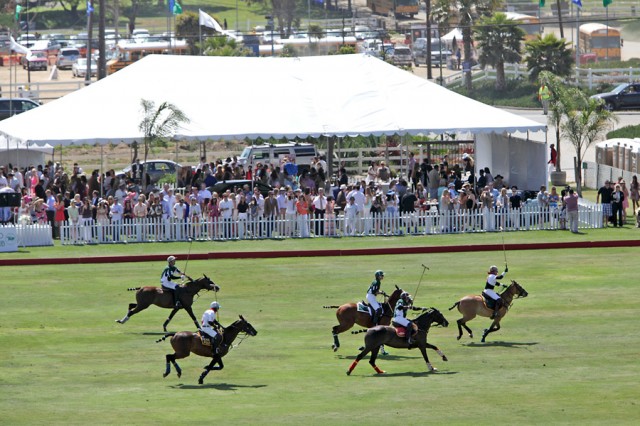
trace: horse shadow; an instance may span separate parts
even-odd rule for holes
[[[228,383],[210,383],[201,385],[182,384],[172,385],[169,387],[176,389],[186,390],[203,389],[214,389],[222,391],[234,391],[240,388],[254,388],[256,389],[265,387],[268,385],[240,385]]]
[[[410,372],[392,373],[386,372],[380,375],[376,375],[368,376],[373,378],[396,377],[427,377],[433,375],[454,375],[459,373],[456,371],[442,371],[438,370],[437,372],[421,371],[423,372]]]
[[[378,355],[378,359],[387,360],[401,360],[410,359],[414,358],[414,357],[407,355],[398,355],[389,353],[385,355],[380,354]],[[357,353],[356,355],[337,355],[335,356],[339,359],[348,360],[354,360],[358,357]],[[370,356],[370,352],[367,356],[367,357]],[[416,352],[419,354],[420,356],[420,352]]]
[[[486,343],[478,342],[470,342],[462,345],[469,347],[477,348],[488,347],[496,347],[517,348],[533,346],[538,344],[538,342],[516,342],[496,341],[484,342]]]

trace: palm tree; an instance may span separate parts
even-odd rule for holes
[[[553,34],[548,34],[541,38],[539,34],[536,39],[525,43],[525,47],[527,67],[529,71],[529,77],[530,81],[535,82],[542,71],[548,71],[558,76],[570,76],[574,62],[572,51],[568,49],[569,43],[563,39],[559,39]]]
[[[582,178],[581,173],[581,167],[584,153],[599,136],[609,128],[611,123],[618,120],[614,114],[604,108],[600,99],[590,98],[580,91],[575,92],[575,104],[578,108],[565,111],[563,120],[561,124],[561,134],[571,142],[576,152],[575,174],[576,186],[579,196],[582,196],[581,191]]]
[[[573,100],[579,99],[579,94],[574,93],[580,89],[567,86],[558,76],[548,71],[542,71],[539,76],[539,85],[545,84],[549,89],[550,93],[548,122],[553,125],[555,129],[555,133],[557,156],[555,170],[559,174],[561,171],[561,150],[560,125],[563,117],[571,110],[575,109]]]
[[[141,104],[143,112],[143,118],[138,127],[144,136],[144,160],[146,163],[149,150],[153,143],[170,137],[174,135],[176,130],[179,129],[182,123],[187,123],[191,120],[176,106],[168,102],[163,102],[157,109],[153,101],[142,99]],[[134,155],[137,158],[137,149]]]
[[[479,58],[479,62],[483,68],[489,65],[493,66],[496,71],[496,78],[495,89],[503,92],[506,88],[506,80],[504,67],[505,63],[518,63],[522,60],[521,51],[521,42],[524,38],[525,34],[524,30],[513,20],[507,18],[506,14],[502,13],[497,13],[491,17],[482,17],[473,31],[481,51]]]
[[[501,4],[501,0],[439,0],[432,15],[440,22],[444,20],[451,23],[457,15],[459,26],[462,30],[463,40],[464,61],[470,62],[472,58],[472,28],[475,20],[482,16],[490,16],[493,11]],[[470,71],[465,73],[465,86],[468,91],[472,90],[472,76]]]

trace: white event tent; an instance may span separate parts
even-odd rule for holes
[[[372,57],[364,55],[343,55],[296,58],[205,57],[151,55],[96,83],[32,110],[0,122],[0,134],[12,140],[39,145],[100,144],[139,141],[143,138],[138,126],[142,119],[141,100],[146,99],[156,103],[171,102],[183,111],[190,120],[176,133],[175,138],[186,140],[206,140],[338,136],[412,134],[474,134],[478,151],[488,153],[482,164],[494,164],[497,149],[491,149],[491,138],[516,132],[545,131],[545,125],[475,101]],[[540,169],[545,170],[545,144],[536,143],[537,147],[516,153],[510,148],[501,156],[520,155],[541,164]],[[501,158],[501,166],[510,166]]]

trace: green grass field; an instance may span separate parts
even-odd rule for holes
[[[607,249],[508,251],[509,277],[517,280],[529,291],[529,298],[517,300],[499,332],[490,335],[486,344],[478,343],[482,330],[490,321],[484,317],[469,323],[477,338],[456,341],[458,312],[446,310],[464,294],[480,293],[489,264],[503,264],[503,252],[484,252],[454,254],[253,260],[190,261],[187,268],[190,275],[209,274],[220,286],[221,322],[228,326],[240,313],[256,327],[258,336],[246,339],[225,358],[225,370],[211,372],[202,387],[196,382],[207,360],[193,356],[178,362],[183,369],[182,379],[173,374],[163,379],[164,355],[172,352],[169,342],[156,343],[168,311],[153,307],[135,316],[125,326],[113,322],[124,315],[135,294],[126,290],[127,286],[156,283],[163,262],[104,265],[4,267],[2,308],[0,312],[0,377],[2,424],[180,424],[211,420],[218,424],[355,424],[370,421],[381,424],[493,424],[501,422],[528,424],[632,424],[637,417],[640,339],[635,328],[639,302],[637,249]],[[377,364],[388,373],[377,376],[365,358],[350,377],[344,373],[356,354],[363,337],[342,333],[340,351],[331,352],[331,327],[336,324],[334,312],[320,307],[362,299],[376,269],[387,272],[383,288],[389,290],[396,284],[414,294],[425,263],[431,268],[423,277],[415,304],[439,308],[451,323],[449,329],[433,328],[428,338],[450,358],[446,364],[433,351],[428,354],[438,373],[428,373],[419,351],[393,350]],[[193,330],[193,324],[183,311],[171,323],[170,330]],[[215,296],[205,293],[194,304],[198,318]],[[315,242],[281,242],[279,246],[298,250]],[[116,248],[132,252],[166,245]],[[352,245],[349,240],[340,240],[344,249]],[[52,253],[66,250],[53,247]]]

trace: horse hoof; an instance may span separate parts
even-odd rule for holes
[[[456,339],[459,340],[460,340],[462,336],[460,335],[459,337],[458,335]]]
[[[332,345],[332,348],[335,353],[338,349],[338,345],[337,347],[334,343],[334,345]]]
[[[198,384],[202,385],[203,383],[203,379],[200,378],[198,381]]]
[[[443,355],[442,360],[446,362],[448,361],[448,358],[445,356],[444,357]]]
[[[362,346],[358,348],[359,351],[363,351],[365,348],[366,347]]]
[[[346,374],[350,376],[351,372],[351,370],[347,370]]]
[[[381,351],[381,355],[385,356],[390,354],[386,351]]]
[[[166,378],[169,374],[170,373],[166,372],[163,374],[163,378]]]
[[[122,321],[118,319],[114,321],[118,323],[121,324],[122,324]]]

